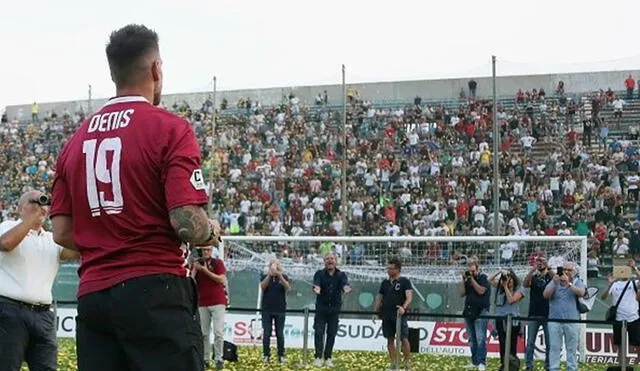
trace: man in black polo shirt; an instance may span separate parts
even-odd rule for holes
[[[270,360],[270,340],[273,328],[275,327],[275,333],[277,341],[278,360],[281,365],[285,362],[284,327],[285,323],[286,299],[287,293],[292,289],[287,275],[283,274],[280,262],[277,259],[272,261],[267,272],[261,276],[260,286],[263,292],[262,303],[263,348],[263,363],[268,364]]]
[[[395,340],[396,332],[397,314],[403,315],[401,322],[401,329],[402,349],[406,369],[410,369],[410,345],[408,339],[408,323],[405,314],[412,300],[413,294],[411,282],[408,278],[400,276],[401,270],[401,263],[399,259],[395,258],[391,258],[387,265],[387,271],[389,278],[384,280],[381,284],[379,293],[376,297],[375,307],[377,312],[382,314],[382,323],[383,335],[387,340],[387,347],[392,365],[390,369],[394,370],[398,369],[396,354]]]
[[[314,319],[314,325],[315,335],[314,339],[315,351],[315,357],[314,366],[319,367],[325,366],[329,367],[333,367],[332,358],[332,352],[338,328],[339,316],[342,303],[342,293],[348,294],[351,290],[346,274],[336,268],[336,258],[333,253],[329,253],[324,257],[325,268],[316,272],[313,281],[313,290],[316,295],[316,311]],[[326,345],[325,342],[325,327],[326,329]]]
[[[527,334],[527,341],[525,357],[526,363],[526,370],[533,370],[533,359],[535,346],[535,342],[540,326],[542,326],[545,342],[545,346],[549,347],[549,336],[547,322],[542,318],[547,318],[549,314],[549,301],[543,297],[543,293],[548,283],[552,280],[554,275],[553,271],[549,270],[546,259],[539,255],[536,259],[535,266],[525,277],[523,281],[523,286],[530,289],[529,317],[540,317],[540,320],[533,320],[528,323]],[[549,369],[549,351],[545,352],[545,369]]]

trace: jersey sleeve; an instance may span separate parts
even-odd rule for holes
[[[378,294],[384,296],[385,292],[384,287],[386,280],[382,282],[379,289]]]
[[[64,154],[61,154],[57,161],[55,174],[52,187],[52,194],[50,216],[53,217],[59,215],[72,215],[72,204],[71,193],[64,175]]]
[[[171,134],[170,143],[166,160],[165,178],[164,182],[166,205],[168,210],[187,205],[203,205],[207,203],[207,198],[205,190],[205,183],[200,165],[201,156],[200,149],[193,131],[186,122],[182,121],[177,124],[180,128]]]

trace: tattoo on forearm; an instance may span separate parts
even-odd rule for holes
[[[206,214],[200,206],[189,205],[177,208],[170,211],[170,222],[175,232],[182,241],[195,244],[204,243],[209,239],[210,233],[209,222]]]

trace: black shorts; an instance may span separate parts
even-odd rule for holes
[[[197,295],[194,281],[190,278],[166,274],[160,274],[131,279],[105,290],[88,294],[79,298],[76,335],[78,367],[78,371],[119,371],[123,370],[156,371],[204,371],[203,343],[197,306]]]
[[[383,336],[388,339],[390,338],[394,338],[396,334],[396,325],[397,321],[395,317],[383,317],[382,324]],[[408,339],[409,334],[407,317],[406,315],[402,317],[401,324],[401,339]]]
[[[627,331],[629,339],[629,345],[634,346],[640,346],[640,319],[632,322],[627,322]],[[613,340],[613,344],[618,346],[621,345],[621,338],[622,322],[616,320],[613,325],[613,331],[614,335]]]

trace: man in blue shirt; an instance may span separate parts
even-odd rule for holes
[[[338,328],[339,316],[342,303],[342,293],[348,294],[351,290],[346,274],[336,268],[336,257],[333,253],[329,253],[324,257],[325,268],[316,272],[313,281],[313,290],[316,295],[316,312],[314,318],[314,325],[315,335],[314,339],[315,351],[315,357],[314,366],[319,367],[325,366],[333,367],[332,358],[332,352]],[[326,344],[325,341],[325,329],[326,331]]]
[[[573,263],[565,263],[563,268],[558,270],[557,274],[553,277],[552,281],[548,283],[543,293],[544,298],[549,299],[549,320],[559,319],[580,320],[580,315],[577,305],[577,299],[585,295],[586,287],[580,279],[574,278],[576,271],[576,265]],[[567,371],[577,371],[577,350],[579,341],[579,327],[577,323],[561,323],[549,321],[548,325],[549,335],[549,344],[548,349],[549,355],[550,371],[559,371],[561,354],[564,339],[564,344],[567,351]]]

